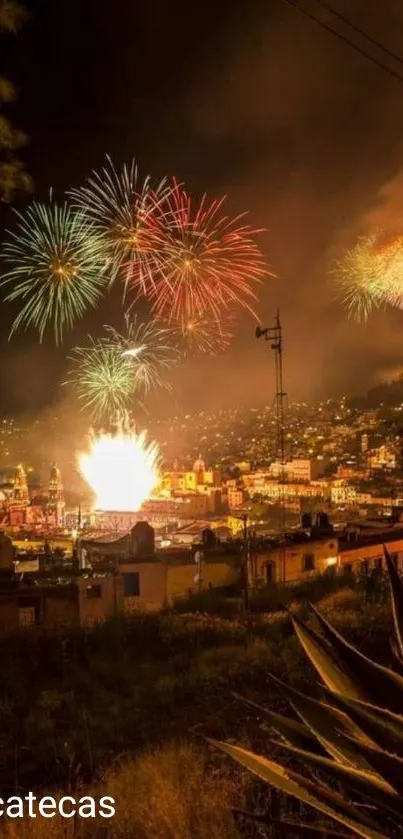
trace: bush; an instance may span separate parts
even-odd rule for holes
[[[330,568],[322,574],[318,574],[305,580],[292,584],[270,584],[252,595],[251,602],[251,610],[260,612],[267,611],[278,611],[287,607],[292,603],[297,603],[311,602],[316,603],[325,597],[339,591],[340,589],[353,588],[355,584],[355,580],[352,574],[348,572],[336,573],[334,569]]]
[[[180,614],[199,613],[215,614],[222,617],[231,618],[236,617],[242,609],[242,598],[234,596],[233,590],[227,595],[219,589],[213,589],[191,594],[185,598],[176,598],[173,608],[173,611]]]
[[[359,591],[348,588],[343,588],[338,591],[325,596],[321,599],[319,601],[317,605],[321,612],[327,615],[330,612],[336,611],[340,613],[340,617],[343,618],[343,613],[346,611],[354,610],[358,611],[362,605],[362,597],[359,592]]]
[[[166,645],[175,644],[176,650],[184,646],[190,651],[199,648],[231,643],[241,643],[246,639],[247,631],[245,624],[238,620],[230,620],[204,613],[196,613],[177,615],[172,613],[161,617],[161,634]]]

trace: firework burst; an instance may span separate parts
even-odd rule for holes
[[[134,394],[134,388],[133,365],[131,359],[126,357],[112,344],[108,341],[90,338],[90,344],[86,347],[76,347],[69,358],[72,363],[72,369],[66,383],[73,384],[82,407],[89,412],[95,421],[110,421],[128,411]]]
[[[187,323],[202,316],[211,316],[219,320],[222,310],[231,305],[240,307],[254,313],[253,304],[257,296],[253,287],[269,274],[254,237],[258,231],[243,223],[244,214],[233,219],[221,214],[225,198],[210,202],[205,195],[194,211],[190,197],[177,182],[173,186],[162,201],[158,212],[151,213],[147,221],[150,240],[153,245],[153,262],[152,267],[154,282],[149,297],[154,315],[166,323],[178,322],[185,328]]]
[[[371,313],[382,306],[387,305],[403,308],[403,237],[386,238],[383,233],[374,233],[369,236],[360,238],[354,248],[347,252],[343,260],[337,264],[333,272],[342,294],[343,300],[351,317],[358,321],[366,321]]]
[[[97,435],[93,431],[89,437],[87,451],[77,453],[77,464],[80,473],[95,493],[95,506],[99,509],[117,511],[137,511],[155,488],[160,478],[161,457],[157,444],[148,439],[145,431],[137,433],[127,420],[117,427],[113,434],[101,433]]]
[[[382,305],[384,301],[382,291],[383,284],[379,261],[374,254],[376,243],[376,236],[361,237],[354,248],[348,251],[341,261],[337,263],[332,273],[340,290],[342,300],[347,309],[349,316],[359,322],[366,321],[371,313]]]
[[[70,194],[75,204],[85,212],[94,224],[97,230],[105,236],[111,252],[114,267],[112,281],[119,273],[126,287],[130,283],[131,287],[146,294],[153,281],[154,243],[153,239],[154,219],[167,195],[167,188],[165,179],[153,187],[148,176],[142,181],[139,176],[137,165],[135,159],[128,165],[124,164],[121,169],[116,168],[109,155],[105,166],[99,171],[94,170],[83,187],[71,190]]]
[[[134,389],[146,392],[153,388],[167,386],[163,375],[178,359],[178,353],[172,345],[170,338],[170,331],[153,321],[139,321],[137,317],[126,313],[125,320],[125,326],[123,334],[108,325],[106,328],[112,345],[120,355],[120,356],[131,363],[134,385]]]
[[[2,255],[8,267],[1,276],[0,285],[10,289],[4,299],[8,302],[21,301],[23,305],[13,324],[10,336],[20,329],[32,326],[38,330],[41,341],[48,324],[52,324],[57,344],[61,341],[66,329],[70,329],[89,307],[94,307],[107,286],[108,261],[104,238],[99,234],[83,212],[74,212],[66,202],[57,205],[50,194],[50,205],[33,202],[24,214],[14,211],[18,221],[16,231],[8,231],[9,238],[3,246]]]
[[[384,240],[376,249],[375,256],[379,265],[379,273],[382,278],[381,288],[383,300],[387,304],[397,308],[403,308],[403,236],[398,236]]]
[[[195,316],[184,323],[179,323],[176,327],[172,325],[172,334],[177,343],[178,349],[185,356],[191,356],[195,354],[216,355],[226,350],[230,344],[235,330],[236,322],[235,316],[231,313],[225,311],[219,318],[207,315]]]

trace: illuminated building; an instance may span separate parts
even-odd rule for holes
[[[161,480],[159,490],[161,495],[167,496],[197,492],[205,492],[207,488],[220,487],[221,483],[221,476],[220,471],[207,468],[204,459],[199,455],[194,464],[192,470],[186,471],[176,468],[171,471],[165,472]]]
[[[226,485],[227,493],[228,506],[230,510],[238,508],[242,506],[246,499],[246,495],[243,489],[236,480],[229,480]]]
[[[304,482],[308,483],[313,480],[316,480],[323,472],[325,463],[323,459],[294,459],[282,465],[276,462],[272,463],[269,470],[270,475],[279,478],[283,472],[287,480],[297,482]]]
[[[369,454],[368,462],[370,469],[392,469],[396,468],[396,456],[394,452],[389,449],[386,445],[382,445]]]
[[[278,545],[260,549],[255,558],[253,573],[256,584],[265,584],[275,582],[297,582],[323,572],[332,567],[337,567],[338,561],[338,545],[336,537],[320,537],[303,539],[300,537],[289,543],[285,547]]]
[[[27,482],[26,472],[21,464],[16,469],[13,484],[11,499],[12,504],[24,506],[29,503],[30,499]]]
[[[63,486],[60,471],[56,464],[53,464],[50,475],[50,479],[48,487],[48,501],[46,509],[46,516],[50,524],[51,521],[56,527],[62,527],[64,523],[65,506]]]
[[[336,505],[345,504],[354,504],[357,500],[357,495],[355,487],[349,485],[342,480],[337,480],[333,482],[330,492],[332,503]]]
[[[92,525],[101,527],[103,529],[126,532],[139,521],[145,518],[156,528],[172,524],[180,525],[188,520],[201,519],[216,510],[216,493],[195,493],[182,496],[178,495],[168,498],[152,498],[144,502],[139,512],[95,511],[91,517]]]
[[[260,473],[255,473],[260,476],[253,480],[249,480],[247,487],[250,495],[258,495],[274,501],[282,498],[287,499],[310,498],[326,498],[329,494],[329,485],[328,481],[324,480],[311,481],[310,483],[290,483],[292,482],[281,483],[275,480],[268,479],[267,475]]]
[[[21,464],[16,467],[8,508],[9,524],[12,526],[18,526],[24,524],[26,520],[26,516],[25,512],[30,503],[30,499],[25,470]]]
[[[205,464],[200,454],[199,455],[193,466],[193,471],[196,477],[196,485],[205,484],[205,473],[206,469]]]

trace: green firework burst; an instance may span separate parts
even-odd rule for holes
[[[71,329],[77,320],[82,317],[88,308],[95,306],[107,286],[107,273],[110,266],[104,238],[83,211],[75,212],[67,202],[59,204],[54,201],[51,193],[49,205],[34,201],[24,214],[14,210],[18,223],[16,229],[8,232],[9,237],[3,246],[2,255],[7,267],[0,277],[0,285],[7,289],[6,302],[21,302],[22,306],[13,323],[10,336],[19,330],[32,326],[38,331],[41,340],[48,325],[52,325],[57,344],[62,341],[66,329]]]

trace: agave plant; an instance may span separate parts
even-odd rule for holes
[[[315,608],[311,606],[322,632],[316,632],[296,615],[291,615],[295,631],[304,650],[320,677],[322,684],[322,699],[317,699],[306,695],[273,678],[295,712],[295,718],[288,718],[249,701],[242,699],[263,717],[277,736],[276,743],[303,763],[303,770],[299,772],[238,746],[210,741],[265,782],[313,807],[327,820],[336,821],[354,833],[369,839],[386,839],[403,836],[403,585],[394,562],[385,547],[385,558],[391,589],[395,636],[392,646],[396,668],[390,669],[369,659],[342,637]],[[313,824],[283,823],[282,830],[302,835],[307,831],[312,835]],[[334,832],[334,836],[349,835],[344,833]]]

